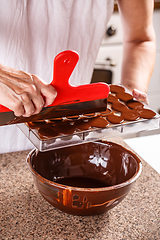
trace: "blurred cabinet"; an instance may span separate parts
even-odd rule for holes
[[[96,74],[96,76],[99,72],[99,76],[97,76],[97,81],[106,81],[104,82],[115,84],[120,83],[121,75],[121,69],[123,52],[122,39],[123,38],[122,33],[122,28],[118,11],[115,11],[112,15],[107,27],[107,29],[102,41],[97,57],[94,69],[94,71]],[[100,73],[105,73],[106,79],[109,75],[109,79],[104,80],[104,77],[103,80]]]

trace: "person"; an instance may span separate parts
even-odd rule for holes
[[[16,116],[23,116],[27,117],[40,112],[42,108],[47,106],[53,102],[57,93],[53,86],[49,84],[51,82],[53,73],[53,58],[60,52],[69,49],[77,51],[80,55],[80,60],[70,79],[71,84],[76,85],[89,83],[91,78],[96,57],[109,20],[113,10],[114,0],[92,0],[88,1],[84,0],[58,0],[40,0],[37,5],[37,0],[28,0],[24,1],[16,0],[0,0],[0,70],[0,104],[4,105],[12,110]],[[147,103],[148,99],[146,94],[150,78],[154,67],[155,57],[155,35],[152,20],[154,0],[118,0],[119,13],[122,21],[123,31],[123,58],[121,83],[130,90],[133,91],[133,95],[139,100]],[[17,127],[13,126],[0,126],[0,152],[7,152],[27,149],[33,147],[23,135]]]

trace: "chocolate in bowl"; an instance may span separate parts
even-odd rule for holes
[[[37,188],[43,197],[56,208],[64,212],[75,215],[92,215],[104,213],[115,206],[125,198],[135,181],[139,176],[142,168],[140,159],[135,154],[118,144],[111,142],[92,142],[75,146],[58,149],[46,152],[40,152],[35,149],[31,151],[27,158],[27,162],[30,170],[33,175]]]

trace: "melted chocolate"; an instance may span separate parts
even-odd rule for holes
[[[107,109],[106,109],[106,111],[101,112],[98,114],[96,115],[105,116],[109,115],[112,111],[113,110]]]
[[[75,177],[67,177],[59,178],[59,179],[55,181],[60,184],[69,186],[73,187],[88,188],[100,188],[109,186],[111,185],[107,185],[106,182],[105,182],[101,180],[88,177],[77,177],[73,176]]]
[[[133,99],[133,96],[131,94],[124,92],[118,92],[117,95],[118,98],[122,101],[126,102]]]
[[[142,108],[144,109],[139,109],[137,110],[139,115],[139,117],[147,119],[149,119],[153,118],[156,114],[155,112],[149,109],[146,109]]]
[[[44,152],[39,152],[34,150],[28,159],[29,166],[36,179],[36,184],[43,197],[55,207],[65,212],[78,215],[92,215],[102,213],[114,206],[121,201],[128,192],[130,188],[130,181],[131,177],[133,182],[133,177],[140,171],[140,161],[137,156],[120,145],[110,142],[98,142],[96,143],[90,143]],[[126,182],[126,185],[116,187],[116,185]],[[108,186],[112,186],[112,188],[108,188]]]
[[[125,119],[121,116],[119,116],[115,114],[112,112],[111,114],[107,116],[107,120],[112,123],[115,124],[119,124],[123,122],[124,120]]]
[[[87,130],[91,130],[95,128],[102,128],[106,127],[110,124],[117,124],[122,123],[125,121],[135,121],[141,118],[148,119],[153,118],[156,114],[155,112],[149,109],[144,109],[144,104],[136,100],[134,100],[132,95],[126,92],[124,87],[117,85],[111,85],[110,88],[111,93],[109,95],[107,99],[111,106],[111,109],[107,109],[102,112],[98,112],[88,113],[80,115],[67,116],[64,118],[54,118],[54,119],[42,122],[43,121],[37,122],[29,122],[28,125],[31,128],[37,129],[39,136],[43,139],[55,137],[63,134],[66,135],[70,135],[74,133]]]
[[[118,98],[115,96],[111,94],[109,94],[107,100],[109,103],[117,103],[118,102]]]
[[[113,93],[120,93],[121,91],[121,93],[125,92],[125,88],[122,86],[112,84],[111,86],[110,84],[110,92]]]
[[[49,119],[66,117],[71,116],[91,113],[104,111],[106,108],[107,101],[106,98],[104,99],[100,99],[92,101],[80,102],[78,100],[74,102],[74,101],[70,103],[62,105],[55,106],[43,108],[41,112],[38,114],[33,115],[29,117],[22,117],[24,116],[17,117],[8,123],[9,124],[13,124],[27,122],[33,122],[45,119]]]
[[[109,125],[109,123],[105,118],[101,117],[98,117],[94,118],[90,120],[89,121],[90,125],[93,127],[99,128],[103,128]]]
[[[53,126],[45,126],[47,127],[42,127],[38,129],[38,132],[41,138],[44,139],[47,137],[55,137],[59,135],[59,133],[58,129],[57,129]]]
[[[124,119],[125,120],[130,121],[134,121],[138,119],[139,118],[139,114],[136,112],[138,111],[132,110],[127,109],[126,111],[122,111],[121,114],[121,115]]]
[[[126,105],[119,101],[117,101],[117,102],[112,104],[112,108],[117,111],[122,112],[123,111],[127,111],[128,109]]]
[[[49,180],[60,183],[62,180],[64,185],[64,179],[78,177],[77,183],[81,177],[84,185],[84,178],[88,178],[101,181],[101,185],[103,181],[103,185],[110,186],[117,184],[119,184],[133,176],[137,168],[134,158],[131,153],[131,152],[121,146],[111,142],[103,142],[106,144],[96,143],[90,143],[69,147],[64,148],[45,152],[38,152],[32,160],[32,164],[34,169],[42,176]],[[85,184],[88,185],[87,181]],[[65,181],[70,181],[69,179]]]
[[[36,128],[34,129],[44,127],[46,126],[46,122],[45,121],[37,122],[39,121],[35,122],[30,122],[29,121],[28,126],[33,129]]]
[[[98,117],[90,118],[80,118],[79,120],[75,121],[69,121],[72,120],[71,119],[63,121],[52,121],[52,123],[45,124],[41,126],[37,124],[37,128],[38,134],[42,137],[40,138],[54,137],[58,136],[62,134],[67,135],[73,134],[75,132],[80,130],[82,131],[87,130],[93,128],[103,128],[109,125],[109,122],[104,118],[100,116],[96,116]],[[29,123],[29,127],[33,125]],[[36,127],[36,126],[33,126],[34,130]]]
[[[130,99],[132,100],[127,101],[126,104],[129,108],[134,109],[140,109],[144,107],[144,104],[143,103],[136,100]]]
[[[75,122],[74,124],[75,130],[78,129],[79,130],[83,130],[81,131],[86,130],[87,130],[92,127],[91,126],[91,125],[89,120],[86,120],[82,119],[80,120]]]
[[[83,119],[81,118],[88,118],[86,119],[91,118],[96,116],[95,113],[91,113],[89,114],[84,114],[79,118]]]

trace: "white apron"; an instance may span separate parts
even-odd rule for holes
[[[114,0],[41,0],[0,0],[0,62],[4,65],[18,69],[34,74],[36,74],[49,83],[51,82],[53,73],[53,58],[60,52],[69,49],[77,51],[80,56],[79,62],[71,77],[70,82],[75,85],[89,83],[91,78],[95,60],[110,17],[113,11]],[[33,148],[33,146],[16,125],[0,127],[0,153],[24,150]]]

